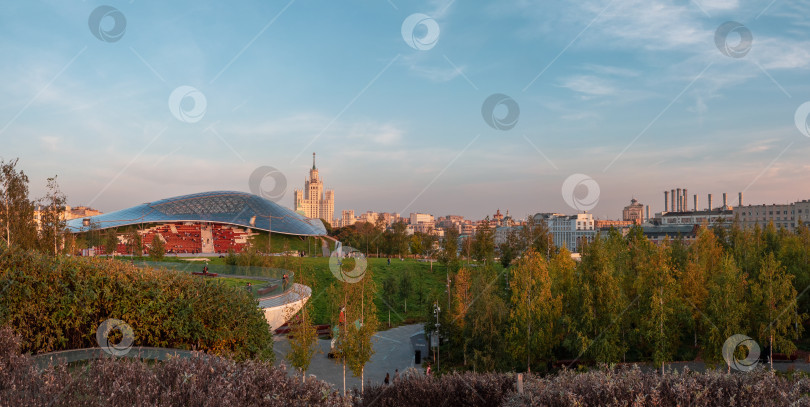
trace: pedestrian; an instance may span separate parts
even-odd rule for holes
[[[426,374],[427,376],[431,376],[431,366],[429,362],[426,369]]]
[[[206,274],[208,273],[208,269],[207,264],[204,266],[203,273]]]
[[[390,266],[391,261],[390,258],[391,257],[388,257],[387,262],[388,265]]]
[[[385,385],[389,385],[390,384],[389,379],[389,373],[387,372],[385,377],[384,382]]]
[[[288,275],[285,273],[283,276],[283,289],[285,289],[288,283]]]
[[[399,376],[399,374],[398,369],[395,369],[395,373],[393,379],[394,383],[395,382],[398,380]]]

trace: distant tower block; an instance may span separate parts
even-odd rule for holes
[[[321,218],[329,222],[333,222],[334,214],[334,191],[325,188],[323,179],[319,176],[319,172],[315,163],[315,153],[313,153],[313,162],[312,167],[309,172],[309,177],[305,179],[304,188],[294,190],[294,205],[295,211],[304,215],[310,218]]]
[[[669,196],[669,191],[664,191],[664,203],[665,205],[664,212],[668,212],[669,210],[669,199],[668,194]]]

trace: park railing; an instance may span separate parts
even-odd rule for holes
[[[218,277],[239,278],[263,281],[259,284],[252,284],[245,288],[258,298],[266,298],[282,294],[292,287],[294,280],[294,273],[287,269],[253,266],[221,265],[212,264],[184,262],[133,261],[133,264],[139,267],[146,267],[192,273],[202,273],[206,266],[208,274],[217,274]],[[285,282],[284,275],[288,276]]]

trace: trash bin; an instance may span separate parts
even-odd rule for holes
[[[417,365],[421,365],[421,350],[415,350],[415,354],[414,363]]]

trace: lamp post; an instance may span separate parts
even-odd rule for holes
[[[439,327],[440,329],[439,316],[441,310],[438,304],[438,299],[434,304],[434,314],[436,317],[436,321],[435,325],[436,329],[436,338],[437,360],[437,372],[440,368],[440,340]]]
[[[272,218],[282,219],[282,217],[278,217],[270,215],[268,215],[269,226],[268,227],[268,255],[270,255],[272,251],[271,241],[272,229]]]

